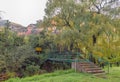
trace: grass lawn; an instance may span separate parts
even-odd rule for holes
[[[94,76],[90,74],[81,73],[77,73],[73,70],[59,71],[57,71],[53,73],[49,73],[41,75],[36,75],[31,77],[21,78],[22,79],[18,78],[12,78],[4,82],[120,82],[120,67],[112,67],[114,68],[110,68],[110,73],[108,74],[106,74],[106,78],[99,78]],[[105,70],[107,71],[107,67]]]

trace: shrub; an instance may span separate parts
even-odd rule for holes
[[[39,74],[40,68],[40,66],[36,65],[29,65],[29,67],[28,65],[24,71],[26,72],[24,72],[24,76],[29,76],[37,74]]]

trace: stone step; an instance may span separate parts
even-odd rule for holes
[[[96,76],[105,77],[105,71],[101,70],[103,69],[101,68],[95,64],[91,62],[79,62],[78,61],[77,66],[78,71],[83,72],[90,73]],[[74,62],[74,64],[75,64],[75,63]]]
[[[85,68],[86,71],[95,70],[100,70],[102,69],[97,67],[95,68]]]
[[[86,66],[82,66],[80,67],[87,68],[99,68],[99,66],[93,65],[95,66],[87,65]]]
[[[97,77],[103,78],[107,78],[106,73],[104,72],[102,73],[94,73],[93,75]]]
[[[94,66],[96,64],[90,63],[80,63],[78,64],[83,66],[84,65],[90,65]]]
[[[98,73],[104,73],[106,71],[100,70],[92,70],[90,71],[85,71],[88,73],[93,73],[91,74]]]
[[[100,73],[94,73],[93,75],[97,76],[106,75],[106,73],[104,72]]]

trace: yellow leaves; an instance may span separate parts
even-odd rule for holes
[[[97,18],[95,17],[99,18],[102,17],[102,14],[99,14],[95,12],[93,14],[93,18]]]
[[[61,24],[64,22],[62,21],[64,20],[60,19],[57,21]]]
[[[97,12],[96,14],[94,11],[93,16],[94,17],[96,17]]]
[[[84,26],[85,24],[83,21],[81,24],[80,22],[80,27]]]
[[[51,23],[53,25],[57,25],[57,22],[54,20],[52,20]]]
[[[104,56],[102,52],[94,51],[93,54],[98,55],[96,56],[103,57]]]
[[[24,37],[24,42],[27,43],[29,42],[29,37],[27,36]]]
[[[0,27],[0,31],[3,31],[5,29],[2,27]]]
[[[90,27],[91,26],[92,26],[96,25],[92,22],[89,22]]]
[[[113,28],[113,31],[116,32],[116,28]]]
[[[75,22],[71,21],[69,23],[71,27],[74,27],[74,23]]]

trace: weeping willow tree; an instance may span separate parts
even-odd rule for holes
[[[120,39],[119,37],[120,29],[117,28],[119,28],[119,24],[117,24],[117,27],[114,23],[117,23],[115,22],[113,21],[115,20],[111,20],[110,22],[107,21],[106,23],[101,25],[102,26],[101,29],[101,33],[98,37],[98,39],[95,46],[94,53],[94,54],[98,54],[98,56],[105,58],[107,61],[112,62],[119,62],[120,60],[120,55],[119,57],[120,53],[119,54],[120,47],[120,41],[119,43]],[[114,22],[113,24],[109,23],[111,22]]]
[[[58,33],[54,33],[53,45],[54,43],[60,50],[61,51],[65,49],[73,51],[72,50],[78,49],[86,55],[85,57],[87,58],[89,57],[89,53],[91,53],[94,55],[95,55],[96,60],[99,58],[103,58],[108,61],[111,62],[119,62],[120,53],[119,55],[120,43],[119,44],[120,37],[119,39],[120,32],[120,28],[119,30],[120,25],[120,23],[119,25],[120,20],[118,17],[116,20],[115,16],[118,16],[119,10],[119,6],[116,5],[116,6],[111,9],[110,8],[112,7],[111,4],[115,4],[120,1],[114,0],[115,1],[109,0],[88,0],[87,2],[83,0],[62,0],[64,1],[56,0],[48,0],[45,11],[46,14],[44,20],[45,18],[44,23],[48,23],[49,25],[49,27],[56,27],[56,29],[54,29],[58,31]],[[54,25],[50,22],[54,20],[57,23],[55,24]],[[117,13],[112,13],[113,11]],[[47,22],[46,20],[47,18]]]

